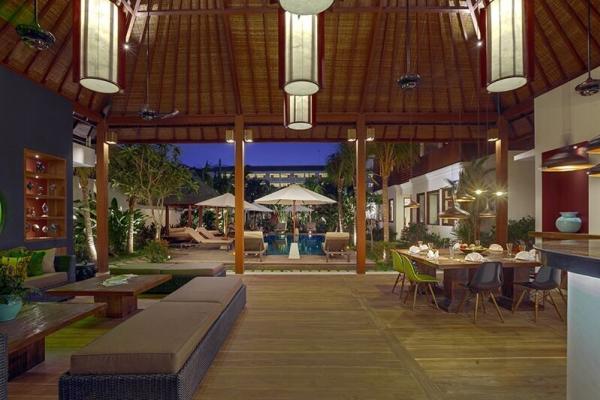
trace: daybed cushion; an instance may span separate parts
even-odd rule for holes
[[[169,274],[175,276],[189,276],[208,277],[212,277],[220,274],[225,270],[225,266],[221,263],[208,263],[204,264],[177,265],[167,266],[163,266],[161,269],[161,273],[165,274]]]
[[[165,297],[161,302],[199,302],[220,303],[222,309],[226,307],[234,296],[242,286],[242,282],[240,278],[233,276],[228,277],[217,277],[209,279],[201,278],[195,278],[176,291]]]
[[[132,317],[71,356],[71,374],[173,374],[179,371],[219,316],[221,309],[217,303],[195,303],[159,302]]]
[[[46,273],[55,273],[54,262],[56,251],[55,247],[50,249],[48,249],[44,250],[45,254],[42,262],[43,272]]]
[[[65,272],[55,272],[51,273],[46,273],[42,275],[30,277],[25,280],[25,286],[41,289],[51,288],[67,284],[69,283],[68,274]]]

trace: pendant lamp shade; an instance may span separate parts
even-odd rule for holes
[[[590,154],[600,154],[600,134],[589,141],[589,143],[587,147],[587,153]]]
[[[420,204],[415,201],[411,198],[410,198],[408,202],[405,202],[404,208],[412,209],[416,209],[420,207]]]
[[[484,210],[480,212],[479,217],[482,218],[494,218],[496,217],[496,213],[491,209],[489,203],[489,199],[486,199],[486,206]]]
[[[585,170],[592,168],[594,165],[590,163],[588,155],[584,152],[585,148],[572,149],[571,147],[567,147],[558,153],[550,157],[543,162],[542,167],[542,172],[567,172]]]
[[[334,0],[280,0],[279,2],[281,6],[284,10],[295,14],[302,15],[315,15],[320,13],[328,9],[334,2]]]
[[[485,23],[485,75],[486,79],[485,86],[489,92],[504,92],[514,90],[524,86],[528,81],[529,62],[528,51],[534,51],[528,48],[528,43],[533,43],[530,39],[534,31],[528,27],[528,13],[531,6],[527,0],[492,0],[483,12]]]
[[[470,213],[466,211],[459,207],[457,202],[455,200],[455,196],[453,195],[454,200],[450,206],[444,211],[437,216],[441,219],[452,220],[461,220],[466,219],[470,217]]]
[[[74,77],[84,87],[92,91],[109,94],[116,93],[123,88],[125,60],[124,49],[124,14],[116,4],[109,0],[75,0],[73,13],[74,17],[74,38],[73,42],[74,50]]]
[[[313,96],[294,96],[286,95],[284,98],[284,126],[289,129],[296,130],[306,130],[312,128],[314,123],[314,101]]]
[[[316,15],[300,15],[286,12],[282,13],[283,23],[283,40],[280,50],[283,54],[283,66],[282,86],[285,92],[290,95],[301,96],[313,95],[320,90],[320,70],[321,56],[319,34],[322,27],[322,19]]]
[[[599,164],[590,169],[589,173],[588,171],[588,176],[590,177],[599,178],[600,176],[600,164]]]

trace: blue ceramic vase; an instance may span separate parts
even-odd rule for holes
[[[23,303],[21,298],[16,296],[6,296],[7,303],[0,303],[0,321],[9,321],[15,319],[18,314],[21,310]]]
[[[582,224],[582,220],[577,216],[578,212],[560,212],[561,216],[555,221],[555,225],[557,229],[561,232],[566,233],[577,233],[580,229]]]

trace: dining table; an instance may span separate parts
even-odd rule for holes
[[[419,272],[435,276],[440,272],[443,276],[442,284],[438,288],[436,295],[439,307],[449,312],[455,312],[466,290],[464,284],[468,283],[479,266],[484,262],[501,262],[503,267],[503,283],[500,295],[497,300],[499,305],[505,308],[512,309],[513,304],[524,289],[518,283],[528,282],[534,269],[540,266],[540,262],[533,260],[520,260],[505,252],[491,253],[485,254],[483,262],[466,261],[466,255],[457,250],[451,258],[449,249],[439,250],[439,257],[428,257],[428,251],[414,253],[406,249],[397,249],[399,253],[407,257],[415,263]],[[523,303],[523,308],[531,306],[527,298]]]

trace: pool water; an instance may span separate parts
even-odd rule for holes
[[[300,255],[324,255],[321,247],[324,240],[324,235],[320,234],[300,234],[298,242]],[[271,235],[266,235],[265,240],[268,244],[267,255],[288,255],[293,238],[291,234],[285,235],[269,234]]]

